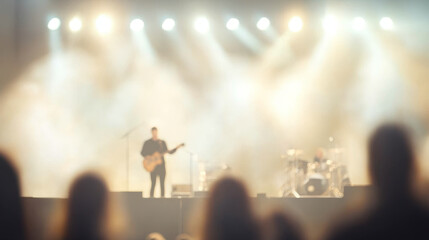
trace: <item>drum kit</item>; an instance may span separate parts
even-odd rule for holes
[[[308,196],[309,197],[342,197],[344,186],[350,184],[346,166],[342,161],[344,149],[338,148],[332,148],[327,150],[327,158],[320,158],[313,161],[305,160],[305,155],[303,150],[297,149],[289,149],[286,154],[281,156],[282,162],[283,163],[281,192],[283,197],[296,197],[296,198]]]

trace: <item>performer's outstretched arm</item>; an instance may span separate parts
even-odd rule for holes
[[[165,141],[163,141],[163,147],[166,153],[173,154],[177,151],[177,148],[171,149],[173,150],[168,150],[168,148]]]

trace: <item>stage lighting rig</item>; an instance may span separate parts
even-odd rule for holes
[[[61,25],[61,22],[59,18],[53,17],[55,18],[51,18],[48,23],[47,26],[49,30],[54,31],[59,29]]]
[[[203,34],[208,32],[210,29],[210,24],[207,18],[205,17],[197,17],[199,18],[195,19],[194,25],[194,29],[199,33]]]
[[[234,31],[238,29],[240,25],[240,23],[238,19],[234,18],[230,18],[227,22],[226,24],[226,28],[229,30]]]
[[[324,30],[330,33],[335,33],[337,31],[338,27],[338,21],[336,17],[334,16],[329,15],[324,18],[322,23]]]
[[[98,16],[95,22],[95,25],[98,32],[103,35],[111,32],[113,27],[113,22],[111,17],[107,15],[103,14]]]
[[[394,29],[394,23],[392,19],[388,17],[383,17],[380,21],[379,23],[381,28],[384,30],[390,31]]]
[[[165,31],[172,31],[175,27],[176,23],[175,22],[172,18],[168,18],[164,20],[162,24],[162,29]]]
[[[292,32],[298,32],[302,30],[303,26],[303,22],[301,18],[297,16],[296,16],[292,18],[291,18],[288,24],[289,30]]]
[[[82,22],[80,18],[76,17],[72,18],[69,22],[69,27],[70,31],[75,32],[77,32],[81,30],[82,26]]]
[[[270,23],[271,24],[269,19],[265,17],[263,17],[258,20],[257,25],[256,25],[259,30],[264,31],[266,30],[270,27]]]
[[[130,23],[130,29],[134,32],[141,32],[144,28],[144,22],[140,19],[133,19]]]

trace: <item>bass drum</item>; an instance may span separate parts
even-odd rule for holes
[[[305,182],[303,186],[303,190],[305,195],[322,195],[327,191],[329,186],[329,182],[328,179],[321,174],[319,173],[316,173],[309,175],[308,179]]]

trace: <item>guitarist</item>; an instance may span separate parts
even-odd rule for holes
[[[151,155],[157,152],[161,154],[162,163],[156,166],[156,168],[150,173],[151,179],[151,184],[150,197],[154,197],[154,192],[156,181],[158,175],[160,179],[161,197],[164,197],[165,189],[165,179],[166,175],[165,160],[163,154],[172,154],[176,152],[177,148],[170,150],[169,151],[167,147],[166,142],[158,138],[158,131],[156,127],[153,127],[151,130],[152,137],[144,142],[141,152],[141,155],[144,157]]]

